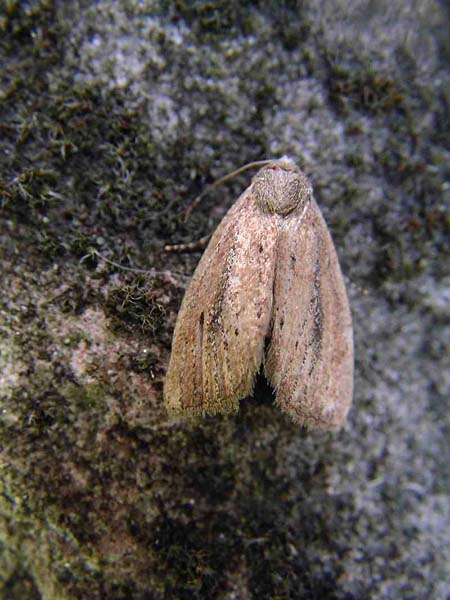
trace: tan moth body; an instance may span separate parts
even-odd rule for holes
[[[296,422],[314,429],[337,429],[343,424],[352,400],[353,376],[353,343],[351,317],[345,288],[336,253],[329,232],[312,194],[312,189],[306,177],[289,159],[280,159],[262,168],[219,225],[197,267],[178,314],[172,345],[172,352],[164,387],[165,403],[170,414],[193,415],[231,412],[238,409],[239,401],[251,393],[260,365],[275,391],[276,404]]]

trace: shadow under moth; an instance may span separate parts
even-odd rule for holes
[[[165,403],[170,415],[199,415],[237,411],[240,400],[251,394],[256,376],[261,367],[275,392],[276,404],[296,422],[312,429],[339,429],[344,422],[352,401],[353,379],[353,341],[351,315],[342,275],[333,242],[320,210],[314,199],[309,181],[290,159],[283,157],[260,169],[250,184],[220,223],[198,265],[182,302],[174,332],[171,356],[164,386]]]

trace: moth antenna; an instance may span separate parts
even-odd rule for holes
[[[246,164],[214,181],[214,182],[206,187],[192,202],[185,211],[183,221],[186,222],[192,212],[198,205],[205,196],[218,186],[245,171],[253,168],[262,167],[274,162],[276,159],[264,159],[266,160],[254,161]]]

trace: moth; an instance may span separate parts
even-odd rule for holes
[[[353,385],[353,340],[351,315],[343,278],[332,240],[307,178],[290,159],[284,157],[268,164],[259,170],[248,187],[224,217],[212,237],[198,265],[183,299],[176,323],[172,344],[172,350],[164,386],[165,404],[170,415],[201,415],[237,411],[241,400],[251,394],[257,374],[261,368],[274,391],[276,405],[297,423],[312,429],[339,429],[344,422],[352,401]]]

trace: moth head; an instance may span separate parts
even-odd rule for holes
[[[257,205],[262,211],[273,213],[284,216],[297,209],[301,211],[306,204],[310,200],[312,193],[311,185],[306,177],[290,159],[284,158],[269,164],[261,169],[255,176],[252,183],[252,192],[254,193]]]

